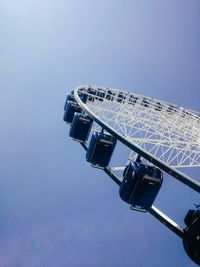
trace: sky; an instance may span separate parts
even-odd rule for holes
[[[185,254],[181,240],[150,215],[131,211],[126,203],[120,200],[117,186],[103,172],[91,167],[85,159],[85,153],[79,144],[72,142],[68,135],[69,129],[62,120],[65,97],[72,89],[82,84],[95,84],[115,88],[124,89],[160,99],[199,111],[200,85],[199,75],[200,71],[200,2],[196,0],[189,1],[183,0],[143,0],[139,1],[133,0],[56,0],[28,0],[0,0],[0,7],[0,182],[0,267],[91,267],[129,267],[136,266],[160,267],[177,266],[192,267],[196,265]],[[199,203],[199,195],[179,182],[165,174],[164,182],[155,204],[163,211],[184,227],[183,218],[193,203]],[[194,178],[198,177],[199,169],[191,171]]]

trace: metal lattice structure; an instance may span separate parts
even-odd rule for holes
[[[190,110],[158,100],[138,94],[122,91],[93,86],[96,97],[92,94],[86,92],[89,96],[90,101],[87,102],[88,108],[100,119],[108,124],[114,130],[124,137],[129,142],[136,144],[143,149],[148,151],[152,156],[158,158],[174,168],[193,167],[200,167],[200,114]],[[99,88],[102,92],[100,92],[95,90]],[[119,93],[121,97],[118,98]]]
[[[200,113],[163,101],[131,92],[110,88],[95,86],[80,86],[75,91],[75,97],[77,95],[77,99],[84,110],[90,114],[96,120],[98,124],[104,127],[110,132],[116,134],[119,139],[129,145],[133,151],[140,154],[149,161],[157,165],[178,179],[181,175],[186,184],[190,183],[194,184],[196,181],[181,173],[182,168],[200,167]],[[87,101],[84,105],[78,96],[82,93],[87,94]],[[133,152],[130,158],[134,156]],[[197,182],[198,188],[200,184]]]
[[[69,135],[76,141],[78,141],[86,151],[86,160],[90,162],[92,166],[103,170],[120,188],[120,196],[124,201],[129,203],[131,209],[139,211],[148,212],[172,231],[183,240],[184,249],[188,255],[195,263],[200,264],[199,236],[200,235],[199,228],[200,218],[199,205],[196,206],[196,210],[190,209],[186,215],[184,221],[186,225],[184,229],[160,210],[153,205],[156,196],[156,192],[155,182],[158,177],[146,172],[139,174],[139,167],[132,167],[138,165],[155,171],[155,165],[163,178],[161,170],[166,172],[194,190],[200,193],[200,182],[190,177],[184,173],[185,168],[200,167],[200,113],[163,101],[135,93],[115,89],[88,85],[90,86],[81,86],[72,91],[70,95],[67,96],[64,109],[65,111],[63,119],[67,124],[71,124]],[[130,149],[128,159],[124,162],[122,167],[111,167],[108,162],[102,164],[102,159],[108,159],[109,153],[112,153],[110,145],[109,150],[104,150],[108,143],[105,137],[116,141],[114,143],[109,143],[113,148],[117,140]],[[103,136],[101,142],[94,141],[97,136]],[[144,186],[142,180],[149,179],[148,185]],[[132,198],[133,194],[139,199],[134,202]],[[91,131],[90,143],[87,141]],[[91,160],[95,153],[96,160]],[[133,182],[140,177],[140,182]],[[121,171],[121,175],[117,174]],[[153,164],[154,166],[147,166]]]

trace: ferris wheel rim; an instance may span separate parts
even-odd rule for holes
[[[164,171],[171,175],[194,190],[200,193],[200,183],[193,179],[189,176],[179,171],[153,155],[136,144],[134,144],[126,139],[121,134],[117,132],[105,122],[100,119],[93,111],[89,109],[87,105],[82,101],[78,94],[78,90],[82,88],[87,87],[89,87],[85,85],[81,85],[83,86],[79,86],[74,89],[74,95],[75,99],[80,107],[99,125],[108,132],[112,135],[114,136],[121,142],[132,150],[139,154],[144,158],[150,162],[154,164]]]

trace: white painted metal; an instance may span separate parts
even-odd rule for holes
[[[159,159],[166,164],[175,168],[194,167],[200,167],[200,113],[172,104],[160,100],[134,93],[115,89],[96,86],[83,86],[78,88],[78,92],[83,92],[89,95],[86,105],[99,119],[103,121],[130,143],[136,144],[142,149],[146,151],[154,157]]]
[[[135,93],[115,89],[96,86],[80,86],[73,91],[77,102],[95,121],[93,130],[101,130],[101,127],[115,136],[123,143],[132,149],[127,161],[139,159],[138,154],[150,162],[148,163],[157,165],[163,170],[198,192],[200,192],[200,183],[179,171],[177,168],[192,167],[200,167],[200,113],[180,107],[176,105]],[[180,237],[183,238],[184,230],[174,221],[154,206],[147,210],[156,218]],[[124,178],[119,176],[114,172],[123,172],[124,167],[108,167],[103,169],[119,186]],[[81,100],[81,93],[88,95],[86,103]],[[87,150],[87,144],[82,142],[82,146]]]

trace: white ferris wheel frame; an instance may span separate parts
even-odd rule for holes
[[[183,168],[200,167],[200,114],[196,112],[162,101],[131,92],[97,86],[85,85],[77,87],[74,91],[75,98],[79,106],[99,125],[108,132],[117,138],[121,142],[150,162],[154,164],[164,171],[171,175],[194,190],[200,193],[200,183],[177,169]],[[80,95],[85,93],[91,101],[82,102]],[[120,93],[121,98],[118,98]]]
[[[108,132],[115,137],[126,146],[132,150],[128,160],[134,160],[132,151],[141,156],[149,162],[157,166],[180,181],[194,190],[200,193],[200,183],[178,170],[176,168],[187,167],[200,167],[200,115],[199,113],[170,104],[163,101],[124,91],[97,86],[86,85],[80,86],[73,90],[74,96],[76,101],[83,111],[87,113],[96,123],[99,127]],[[136,136],[129,136],[127,131],[123,129],[120,119],[122,119],[123,125],[127,125],[123,115],[119,120],[122,109],[126,114],[127,110],[127,104],[133,105],[134,109],[135,118],[139,115],[139,119],[145,118],[142,122],[148,126],[142,127],[143,135],[140,131],[140,137]],[[183,240],[185,230],[169,217],[153,205],[147,211]],[[152,146],[149,150],[149,144],[156,144],[161,147],[164,141],[163,147],[167,147],[165,143],[165,138],[168,137],[167,141],[169,148],[170,129],[174,131],[171,146],[176,139],[176,144],[184,145],[178,154],[179,161],[172,152],[166,151],[166,149],[161,150],[162,153],[167,155],[167,160],[163,155],[159,156],[152,152]],[[120,186],[123,178],[117,175],[116,171],[125,169],[123,167],[107,167],[102,169],[114,182]],[[165,136],[164,132],[157,131],[157,135],[148,129],[155,127],[155,120],[160,121],[160,127],[166,120],[169,127],[165,133],[169,134]],[[82,147],[87,151],[88,147],[87,142],[81,142]],[[117,112],[114,110],[116,104],[122,108]],[[114,119],[106,116],[111,113],[115,113]],[[197,130],[197,134],[190,134],[191,129]],[[84,95],[88,96],[86,102],[80,97]],[[131,96],[131,100],[137,99],[138,103],[134,102],[129,103]],[[180,134],[183,129],[184,138],[181,138]],[[123,98],[116,100],[120,93]],[[163,137],[162,141],[159,145],[159,137]],[[173,160],[169,162],[170,156],[174,156]],[[179,123],[181,125],[176,125],[175,121]],[[177,133],[175,124],[179,130]],[[132,117],[130,111],[128,116]],[[126,104],[126,108],[121,107]],[[108,104],[105,108],[104,103]],[[193,150],[195,145],[195,154]],[[158,152],[159,148],[157,148],[156,153]],[[136,134],[138,129],[136,126]],[[179,122],[181,118],[182,123]],[[157,130],[159,128],[157,123]],[[181,126],[185,125],[182,129]],[[151,135],[146,134],[147,132]]]

